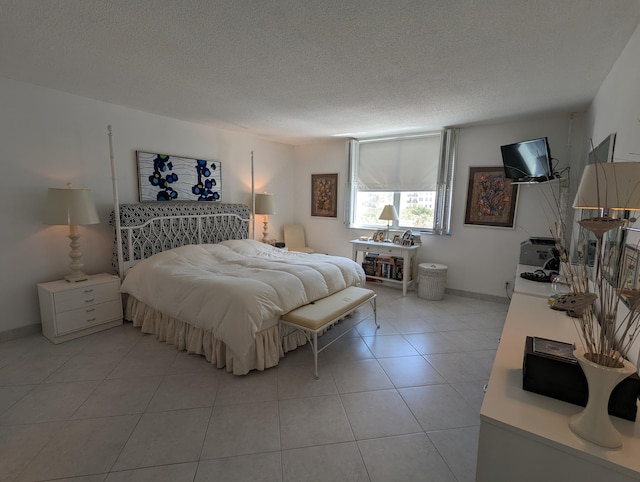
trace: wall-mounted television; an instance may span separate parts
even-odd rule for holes
[[[552,166],[550,150],[547,138],[543,137],[501,146],[502,157],[506,178],[522,182],[543,182],[554,178]]]

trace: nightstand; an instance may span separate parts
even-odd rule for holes
[[[107,274],[90,275],[87,280],[73,283],[62,280],[38,284],[38,290],[43,334],[54,343],[59,343],[120,325],[123,321],[122,306],[122,299],[120,291],[120,280],[118,276]]]

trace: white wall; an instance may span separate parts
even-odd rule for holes
[[[639,25],[597,93],[587,114],[588,124],[588,133],[596,145],[609,134],[613,132],[617,133],[614,160],[632,161],[640,162],[640,63],[640,27]],[[640,340],[638,340],[628,355],[632,362],[638,363],[640,359]],[[629,232],[627,241],[631,244],[636,245],[640,242],[640,232]],[[620,303],[618,318],[625,316],[628,312],[624,305]],[[640,228],[640,222],[636,222],[634,227]]]
[[[638,26],[597,93],[588,112],[588,132],[596,145],[612,132],[617,133],[614,155],[615,160],[634,161],[640,161],[640,26]]]
[[[436,262],[448,265],[447,288],[455,290],[505,298],[505,281],[509,281],[512,287],[520,250],[520,243],[530,237],[550,236],[549,226],[554,216],[552,186],[558,187],[558,183],[520,186],[515,229],[502,229],[464,225],[469,166],[502,166],[500,145],[538,137],[548,136],[552,155],[560,161],[560,167],[568,166],[583,150],[583,119],[578,114],[572,122],[568,114],[490,125],[461,128],[455,178],[451,236],[423,236],[423,245],[419,251],[419,262]],[[316,249],[334,254],[350,256],[351,250],[348,241],[370,232],[345,228],[344,221],[345,184],[347,179],[348,153],[345,140],[334,143],[297,147],[295,151],[296,163],[296,198],[295,219],[305,226],[309,244]],[[338,219],[310,217],[310,195],[309,190],[311,173],[339,173]]]
[[[111,272],[112,229],[108,225],[108,217],[113,205],[107,131],[107,125],[112,124],[121,202],[137,202],[138,187],[135,151],[139,149],[222,161],[222,200],[228,202],[250,203],[250,152],[254,150],[256,190],[276,193],[277,215],[270,217],[271,233],[278,237],[283,223],[293,219],[293,147],[236,133],[150,114],[0,78],[0,133],[0,163],[3,180],[0,191],[0,232],[2,277],[0,281],[0,303],[3,308],[0,320],[0,335],[36,327],[40,322],[36,283],[62,278],[67,273],[69,263],[67,229],[59,226],[46,226],[40,221],[48,187],[64,187],[70,180],[76,187],[91,188],[102,224],[80,227],[80,241],[86,273]],[[257,222],[257,231],[261,231],[261,223]]]

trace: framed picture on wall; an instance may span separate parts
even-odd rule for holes
[[[189,158],[164,154],[137,151],[137,157],[139,181],[139,196],[141,202],[148,201],[221,201],[221,162],[215,161]]]
[[[465,218],[465,224],[469,225],[493,227],[513,228],[515,224],[515,216],[518,186],[512,183],[511,179],[507,179],[502,166],[494,167],[470,167]]]
[[[328,217],[337,218],[337,191],[338,173],[334,174],[312,174],[311,181],[311,216]]]
[[[630,307],[630,302],[629,298],[625,296],[625,289],[629,289],[632,290],[640,288],[639,254],[638,247],[637,245],[626,244],[624,248],[620,273],[619,287],[622,288],[621,294],[621,298],[626,306]]]

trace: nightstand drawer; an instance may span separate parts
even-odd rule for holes
[[[60,313],[85,307],[117,299],[120,295],[119,290],[119,283],[117,279],[112,282],[90,285],[56,293],[54,295],[55,313]]]
[[[60,335],[74,331],[86,328],[90,326],[114,320],[120,319],[122,316],[120,299],[107,302],[96,304],[86,307],[64,312],[57,316],[56,329],[56,335]]]

